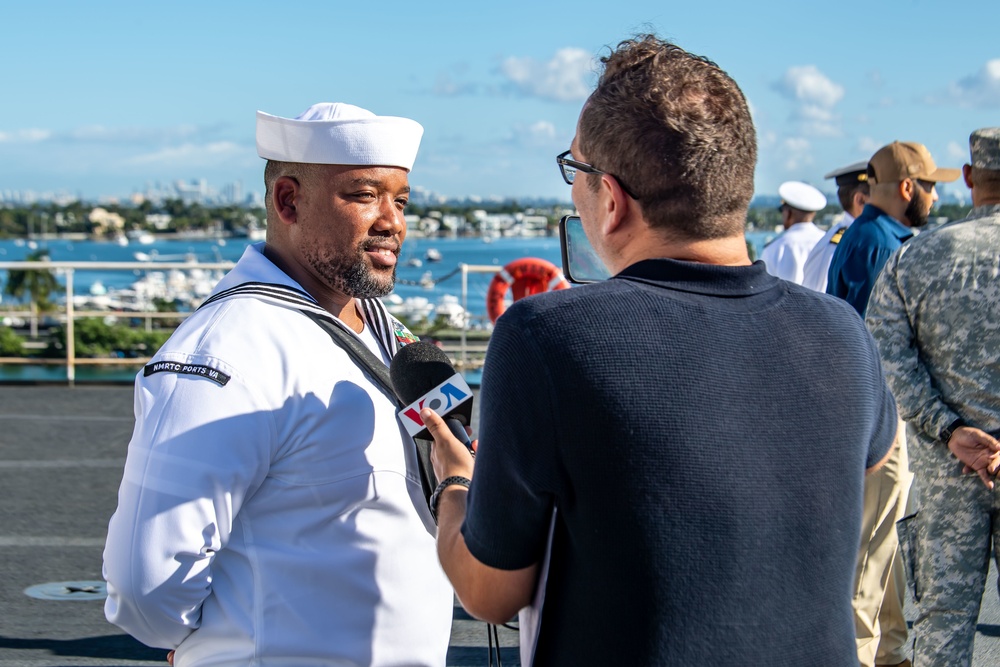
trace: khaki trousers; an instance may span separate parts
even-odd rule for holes
[[[855,577],[855,592],[853,600],[858,656],[861,667],[872,667],[876,665],[896,665],[908,658],[905,651],[908,635],[903,609],[906,586],[904,571],[899,551],[896,524],[905,514],[906,502],[912,476],[909,471],[904,422],[900,421],[893,452],[882,468],[865,477],[862,532]]]

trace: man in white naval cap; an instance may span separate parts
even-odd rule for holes
[[[808,254],[804,267],[803,285],[820,292],[826,291],[828,269],[837,245],[845,232],[861,212],[868,201],[870,192],[867,180],[867,161],[865,160],[831,171],[824,176],[825,179],[835,179],[838,200],[843,210],[841,218],[832,225],[826,233]]]
[[[859,660],[862,667],[905,664],[905,653],[908,637],[904,608],[905,578],[894,536],[894,525],[898,512],[906,504],[896,504],[900,477],[908,474],[897,465],[887,465],[865,478],[861,538],[857,560],[852,603],[855,615],[855,629]],[[867,161],[861,161],[835,170],[825,175],[826,179],[833,178],[838,186],[838,199],[844,210],[843,217],[833,225],[810,253],[806,261],[804,286],[825,293],[829,266],[840,240],[868,202],[870,192],[867,180]]]
[[[403,211],[409,195],[408,177],[424,130],[412,119],[379,116],[353,105],[323,103],[292,119],[257,112],[257,153],[265,159],[267,241],[250,247],[205,303],[181,325],[136,378],[135,428],[104,555],[108,619],[148,645],[169,649],[177,667],[337,665],[445,665],[454,597],[435,556],[435,525],[427,507],[416,446],[397,421],[395,399],[361,368],[321,322],[334,326],[384,364],[413,337],[377,300],[393,289],[397,259],[406,233]]]
[[[764,247],[760,257],[764,262],[769,273],[777,277],[799,284],[803,282],[803,268],[809,252],[823,236],[824,232],[813,223],[816,213],[826,207],[826,197],[815,187],[799,181],[789,181],[781,184],[778,191],[782,201],[780,207],[784,232]]]

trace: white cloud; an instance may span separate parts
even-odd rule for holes
[[[50,139],[53,135],[52,131],[40,129],[26,129],[9,132],[0,131],[0,143],[34,143]]]
[[[804,133],[815,136],[837,136],[841,134],[839,126],[840,116],[829,109],[813,105],[803,105],[796,111],[795,116],[802,126]]]
[[[832,81],[814,65],[791,66],[779,81],[775,82],[772,87],[784,96],[798,105],[792,114],[792,119],[800,124],[802,133],[812,136],[839,136],[841,132],[839,124],[840,116],[833,111],[833,107],[843,98],[846,89]]]
[[[556,52],[552,59],[546,62],[540,62],[530,57],[508,57],[501,63],[500,71],[514,86],[523,95],[562,102],[583,100],[589,95],[591,87],[589,82],[594,72],[594,62],[592,57],[587,51],[577,48],[563,48]]]
[[[553,123],[546,121],[538,121],[528,126],[527,130],[530,137],[546,140],[553,140],[556,135],[556,130]]]
[[[758,142],[760,148],[769,148],[775,146],[778,141],[778,136],[776,132],[772,130],[763,130],[758,132]]]
[[[524,149],[543,148],[553,152],[559,149],[565,150],[568,146],[570,138],[560,135],[554,123],[544,120],[540,120],[526,124],[517,123],[511,126],[509,132],[502,141],[502,145],[508,148]],[[487,150],[496,150],[495,146]]]
[[[438,74],[431,92],[436,95],[445,96],[449,97],[476,93],[478,88],[475,84],[466,82],[457,82],[448,74]]]
[[[779,150],[783,160],[782,166],[789,172],[797,171],[813,163],[811,151],[811,144],[808,139],[801,137],[788,137],[782,141]]]
[[[247,148],[237,143],[226,141],[221,141],[202,145],[189,143],[167,148],[151,153],[140,155],[127,159],[124,163],[134,165],[175,165],[204,167],[224,163],[234,158],[247,154]]]
[[[949,98],[960,106],[987,107],[1000,105],[1000,58],[987,61],[979,71],[952,84],[949,88]]]
[[[830,80],[815,65],[791,66],[780,81],[776,83],[777,90],[795,100],[811,106],[826,108],[833,107],[844,95],[844,88]]]
[[[829,109],[817,106],[810,105],[801,107],[798,111],[799,118],[814,122],[828,123],[836,117],[834,113]]]
[[[946,151],[949,160],[954,161],[969,161],[969,149],[967,145],[963,145],[955,141],[951,141],[947,144]]]
[[[858,137],[857,146],[858,152],[865,155],[873,155],[882,145],[873,138],[866,136]]]
[[[99,144],[110,145],[114,144],[131,145],[143,144],[151,145],[188,139],[198,136],[204,137],[216,133],[220,127],[201,127],[194,125],[181,125],[155,128],[129,127],[110,127],[99,125],[92,125],[57,131],[41,129],[28,129],[13,131],[0,131],[0,143],[35,143],[44,141],[53,142]]]
[[[130,144],[169,141],[193,137],[202,130],[194,125],[180,125],[162,128],[120,127],[109,127],[98,125],[76,127],[58,137],[72,141],[109,144],[122,143]]]

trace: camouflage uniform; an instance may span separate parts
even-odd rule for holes
[[[901,416],[910,424],[909,453],[919,507],[915,515],[899,524],[900,538],[919,614],[914,626],[914,665],[971,665],[977,618],[987,575],[990,544],[1000,545],[1000,485],[990,491],[976,475],[963,475],[962,465],[939,436],[958,419],[995,435],[1000,426],[1000,293],[1000,205],[975,207],[969,217],[911,239],[889,260],[873,288],[866,321],[878,345],[888,381],[896,397]]]

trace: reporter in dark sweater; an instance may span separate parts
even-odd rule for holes
[[[558,159],[589,238],[614,277],[605,282],[531,297],[516,303],[497,321],[482,376],[479,456],[474,460],[430,411],[424,411],[436,441],[433,458],[438,478],[471,477],[471,487],[447,483],[437,497],[439,557],[464,606],[474,616],[502,623],[533,601],[542,612],[536,648],[522,621],[522,656],[538,665],[857,665],[850,595],[860,522],[862,477],[888,455],[896,432],[896,412],[871,338],[859,317],[845,302],[767,275],[762,262],[750,263],[743,234],[756,157],[755,133],[745,99],[734,81],[714,64],[650,35],[623,42],[604,61],[604,72],[581,113],[571,151]],[[831,357],[830,343],[845,353]]]

